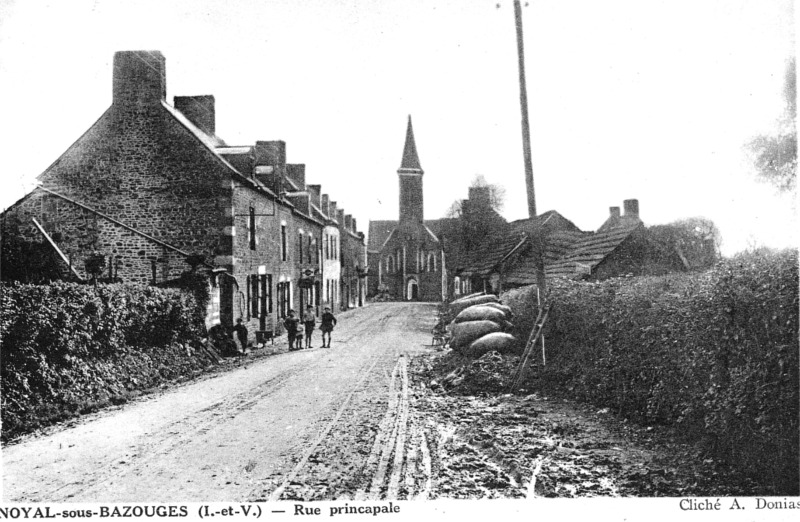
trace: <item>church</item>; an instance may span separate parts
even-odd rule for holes
[[[411,119],[409,115],[405,144],[400,167],[397,171],[399,182],[399,220],[370,221],[368,245],[369,283],[369,294],[373,296],[379,295],[396,300],[421,301],[443,301],[447,294],[447,280],[443,244],[438,236],[441,220],[424,220],[423,207],[423,172],[416,147]]]

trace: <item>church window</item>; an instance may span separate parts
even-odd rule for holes
[[[427,258],[427,271],[430,272],[435,272],[436,270],[436,257],[434,252],[429,252]]]

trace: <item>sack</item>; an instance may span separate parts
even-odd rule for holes
[[[513,319],[513,314],[511,309],[509,306],[502,304],[498,302],[497,303],[493,302],[488,302],[490,303],[485,303],[480,306],[485,306],[489,307],[494,308],[503,312],[508,320]]]
[[[521,353],[521,348],[515,337],[507,333],[498,332],[494,332],[485,335],[477,339],[467,346],[461,349],[461,353],[470,357],[477,358],[491,351],[496,351],[502,354],[511,353]]]
[[[451,303],[449,310],[452,315],[456,316],[463,310],[471,306],[492,302],[499,302],[499,299],[493,295],[484,295],[462,300],[458,300]]]
[[[502,325],[507,320],[506,315],[500,310],[484,305],[475,305],[467,308],[462,311],[455,317],[454,322],[459,323],[467,321],[486,320],[490,320]]]
[[[486,293],[484,292],[476,292],[459,298],[452,301],[452,303],[456,303],[465,301],[471,299],[475,297],[486,295]]]
[[[452,324],[451,329],[453,336],[449,344],[451,348],[458,351],[461,347],[466,346],[485,335],[494,332],[500,332],[501,326],[492,321],[467,321],[469,322],[456,323]]]

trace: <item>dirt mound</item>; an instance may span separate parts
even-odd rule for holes
[[[424,373],[427,379],[429,387],[434,390],[441,390],[460,395],[473,395],[503,392],[507,389],[510,377],[519,362],[519,357],[515,355],[503,355],[496,351],[492,351],[485,354],[476,360],[453,353],[441,357],[435,360]]]

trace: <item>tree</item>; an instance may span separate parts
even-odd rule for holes
[[[455,201],[446,213],[446,217],[453,218],[451,225],[445,233],[452,245],[453,240],[457,241],[462,249],[470,249],[483,243],[488,236],[495,235],[506,223],[498,211],[503,207],[505,196],[505,190],[502,186],[488,183],[482,175],[478,174],[474,178],[469,188],[469,199]]]
[[[469,199],[456,201],[451,206],[446,214],[447,219],[443,220],[441,234],[444,238],[448,269],[460,269],[469,261],[470,256],[476,249],[484,247],[503,237],[503,232],[507,224],[505,220],[498,212],[503,206],[505,194],[505,190],[502,186],[488,183],[482,175],[476,175],[469,187]]]
[[[462,216],[466,210],[466,206],[472,203],[472,207],[479,211],[499,213],[502,209],[504,205],[506,192],[504,187],[500,185],[488,183],[483,175],[476,174],[469,187],[472,201],[468,200],[456,200],[449,208],[445,215],[450,218],[457,218]],[[472,194],[481,194],[486,196],[486,199],[475,199]]]
[[[784,80],[784,111],[777,123],[777,129],[775,134],[758,136],[747,144],[753,163],[757,170],[758,178],[772,184],[781,192],[793,192],[796,187],[797,157],[797,149],[796,104],[797,100],[796,77],[796,66],[795,59],[791,58],[787,64]]]
[[[715,224],[709,219],[702,217],[692,217],[673,222],[669,224],[649,227],[648,231],[656,241],[663,245],[666,252],[675,252],[689,269],[701,269],[713,266],[720,258],[721,235]]]

